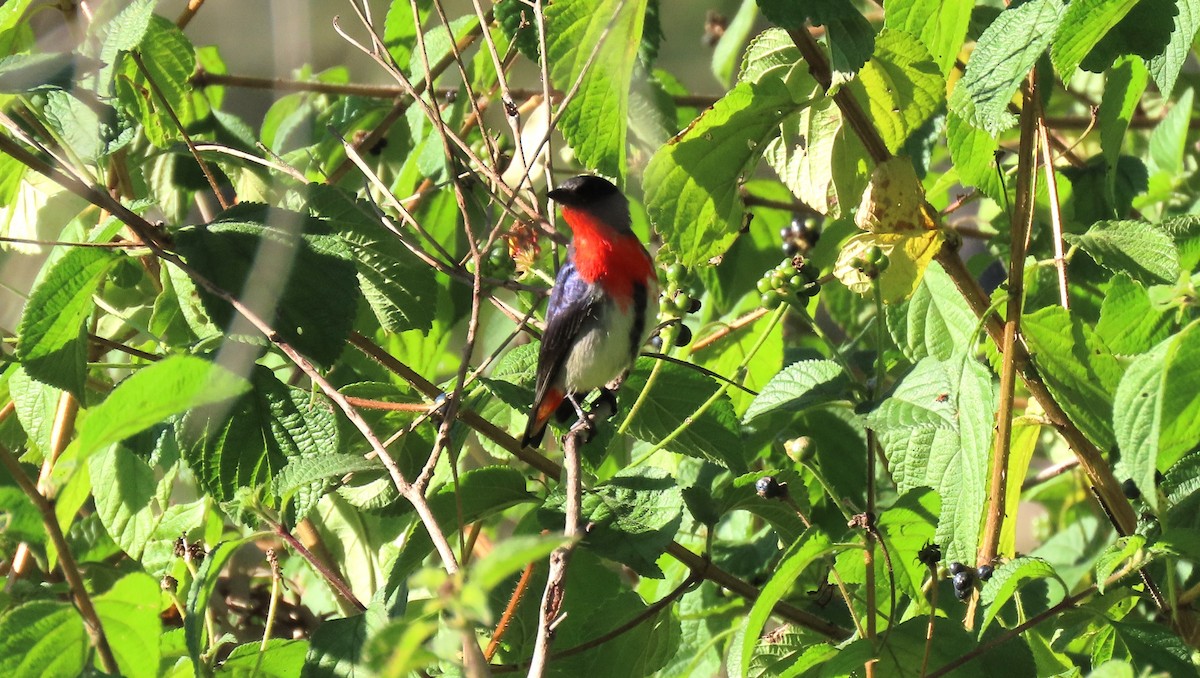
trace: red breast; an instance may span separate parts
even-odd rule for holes
[[[574,262],[578,273],[587,282],[601,285],[617,302],[624,309],[631,303],[634,283],[644,284],[654,276],[652,262],[647,252],[636,236],[631,233],[621,233],[585,210],[564,206],[561,212],[573,232]]]

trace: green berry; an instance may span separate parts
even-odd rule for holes
[[[779,270],[783,275],[784,278],[789,278],[796,275],[797,271],[795,266],[789,262],[783,265]]]
[[[797,289],[801,287],[806,281],[802,277],[798,275],[793,275],[788,281],[789,287],[793,289]]]
[[[691,306],[691,298],[686,292],[678,292],[672,300],[673,307],[675,311],[681,314],[686,314]]]
[[[877,271],[882,272],[888,268],[890,264],[890,258],[885,256],[875,264]]]
[[[757,291],[761,294],[770,291],[773,287],[771,279],[767,277],[763,277],[758,280],[756,284]]]
[[[679,282],[683,280],[688,272],[686,268],[682,263],[677,263],[670,266],[667,270],[666,279],[671,282]]]
[[[761,303],[764,308],[773,309],[777,307],[781,303],[782,299],[781,295],[776,290],[771,290],[762,294],[760,298]]]
[[[882,250],[879,246],[873,246],[868,249],[865,255],[866,261],[873,264],[877,264],[885,258],[885,256]]]

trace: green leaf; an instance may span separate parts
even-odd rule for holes
[[[874,31],[870,24],[859,10],[848,0],[818,0],[800,3],[787,0],[758,0],[759,7],[766,18],[780,27],[791,30],[807,30],[807,23],[826,27],[826,37],[830,52],[830,66],[835,73],[844,76],[853,75],[866,61],[874,49]]]
[[[658,367],[659,372],[649,392],[640,397],[642,403],[629,425],[629,433],[641,440],[657,445],[683,426],[681,433],[664,446],[667,451],[713,461],[738,473],[743,472],[746,467],[736,414],[727,395],[723,395],[712,404],[702,416],[692,419],[701,406],[717,392],[718,388],[709,378],[678,365],[665,363]],[[651,358],[641,358],[625,382],[624,389],[627,393],[641,394],[655,363]],[[626,406],[631,405],[634,399],[626,398]]]
[[[286,386],[268,369],[257,365],[251,379],[253,390],[232,402],[227,401],[193,409],[175,427],[183,457],[195,474],[202,488],[219,501],[231,500],[239,487],[255,487],[268,481],[292,459],[331,453],[338,448],[338,431],[331,405],[324,398]],[[318,496],[298,497],[297,502],[307,504],[319,498],[319,490],[313,490]]]
[[[747,676],[755,645],[766,624],[775,604],[791,591],[794,583],[801,573],[817,560],[837,551],[840,547],[833,545],[826,535],[814,529],[809,529],[790,547],[774,570],[770,579],[763,587],[761,593],[747,616],[742,629],[743,637],[742,641],[740,675]]]
[[[1147,84],[1147,71],[1141,60],[1134,57],[1121,57],[1106,74],[1106,79],[1098,114],[1101,144],[1103,155],[1109,168],[1116,168],[1122,145],[1131,120]],[[1115,170],[1109,174],[1115,179]]]
[[[884,28],[904,31],[919,38],[928,50],[939,67],[943,76],[948,75],[953,66],[965,39],[974,3],[969,0],[901,0],[889,2],[884,18]]]
[[[764,158],[797,199],[821,213],[827,213],[838,208],[837,202],[831,200],[835,141],[842,122],[840,114],[832,98],[827,98],[782,121],[780,136],[771,141],[764,152]]]
[[[30,378],[24,369],[19,366],[10,371],[11,376],[8,382],[9,393],[18,419],[27,436],[27,445],[48,458],[51,454],[51,438],[53,434],[54,418],[62,395],[62,391]]]
[[[740,181],[756,164],[766,145],[779,134],[780,121],[811,103],[807,100],[796,102],[788,86],[775,77],[766,77],[757,83],[741,82],[694,121],[690,127],[658,150],[648,164],[643,178],[647,211],[657,231],[663,235],[670,257],[689,267],[708,265],[710,259],[723,253],[737,236],[743,224],[744,206],[738,193]]]
[[[1192,651],[1175,632],[1159,624],[1150,622],[1128,622],[1108,621],[1116,632],[1117,638],[1124,643],[1136,666],[1145,670],[1157,669],[1172,677],[1197,676],[1197,671],[1191,658]]]
[[[85,163],[94,163],[104,156],[132,141],[134,131],[127,125],[121,125],[125,120],[118,119],[116,110],[109,106],[94,102],[89,106],[74,95],[63,91],[46,92],[46,104],[43,110],[46,124],[60,136],[65,144]]]
[[[415,19],[412,3],[394,2],[390,3],[384,20],[383,43],[401,71],[409,71],[410,59],[416,46],[419,27],[428,16],[432,3],[428,0],[421,0],[417,3],[419,20]]]
[[[582,543],[598,555],[625,564],[642,576],[661,579],[664,575],[656,562],[670,543],[682,523],[683,499],[674,478],[661,469],[632,466],[582,496],[581,521],[589,526]],[[537,516],[541,527],[550,530],[561,530],[565,517],[563,510],[564,496],[556,493]]]
[[[935,532],[940,510],[940,499],[936,492],[926,487],[920,487],[906,492],[882,512],[878,520],[878,528],[890,556],[898,592],[920,603],[922,584],[928,574],[928,569],[916,555],[925,545],[936,542]],[[866,571],[863,555],[859,550],[847,550],[838,555],[836,565],[839,575],[847,584],[865,585]],[[890,603],[890,579],[887,574],[876,571],[877,600],[884,615]]]
[[[807,360],[793,363],[776,374],[751,403],[743,418],[746,424],[761,416],[776,412],[799,412],[809,408],[824,405],[834,401],[847,399],[848,380],[839,363],[827,360]]]
[[[109,535],[131,558],[140,559],[162,516],[165,505],[155,506],[158,486],[153,468],[135,454],[121,447],[114,447],[91,457],[89,468],[97,514]]]
[[[579,82],[577,93],[566,105],[559,119],[559,128],[581,164],[607,176],[624,178],[626,170],[626,146],[629,91],[646,12],[647,0],[601,0],[585,2],[578,1],[555,2],[545,10],[547,58],[552,82],[563,91],[569,91]]]
[[[1146,352],[1168,336],[1173,325],[1171,314],[1153,306],[1147,289],[1122,272],[1114,277],[1103,297],[1099,321],[1095,328],[1097,336],[1117,355],[1138,355]]]
[[[1022,330],[1037,366],[1048,388],[1076,426],[1102,449],[1111,449],[1115,442],[1112,424],[1113,398],[1124,369],[1092,328],[1059,306],[1045,308],[1022,318]]]
[[[159,582],[143,572],[134,572],[120,579],[105,593],[95,598],[94,605],[122,676],[154,678],[158,672],[162,623],[159,617],[161,593]]]
[[[316,215],[327,221],[341,236],[350,250],[364,296],[382,327],[390,332],[413,330],[428,331],[432,326],[436,308],[437,286],[434,269],[420,260],[400,242],[396,235],[383,226],[380,220],[365,204],[338,188],[325,185],[311,184],[306,187],[306,206]]]
[[[896,344],[910,361],[917,362],[929,355],[942,361],[950,359],[957,349],[971,341],[977,321],[952,281],[939,264],[934,263],[928,267],[912,297],[897,304],[885,306],[888,328]]]
[[[70,53],[42,53],[38,54],[18,54],[0,58],[0,93],[9,94],[19,94],[47,90],[69,90],[77,78],[81,78],[87,73],[95,70],[100,64],[86,57]]]
[[[932,487],[941,496],[942,504],[935,541],[942,545],[947,561],[968,561],[974,558],[980,523],[986,498],[986,479],[996,398],[990,374],[980,363],[960,355],[945,361],[930,357],[922,360],[895,387],[889,397],[867,416],[867,425],[876,431],[889,460],[889,467],[901,493],[920,487]]]
[[[1138,0],[1075,0],[1070,2],[1056,30],[1050,57],[1064,83],[1069,83],[1076,69],[1096,44],[1137,4]]]
[[[29,376],[42,382],[70,392],[79,399],[83,399],[86,376],[87,338],[84,323],[93,311],[92,297],[104,276],[120,255],[101,248],[74,248],[51,264],[41,281],[35,286],[23,312],[18,329],[17,355]]]
[[[208,360],[188,355],[179,355],[169,357],[139,370],[120,383],[101,404],[91,409],[88,419],[81,425],[78,443],[80,460],[107,445],[123,440],[173,416],[191,409],[224,401],[247,392],[251,386],[247,380]]]
[[[1165,172],[1173,178],[1183,173],[1188,131],[1194,94],[1193,89],[1187,88],[1151,133],[1149,148],[1151,174]]]
[[[1139,555],[1146,543],[1146,537],[1136,534],[1120,538],[1103,552],[1096,560],[1095,568],[1097,589],[1100,594],[1104,593],[1108,579],[1116,569],[1126,561],[1137,557],[1136,561],[1131,563],[1131,565],[1142,562],[1147,559],[1144,554]]]
[[[156,146],[164,147],[170,142],[180,138],[180,124],[185,128],[195,120],[195,112],[189,79],[195,67],[195,54],[193,46],[180,29],[163,17],[153,16],[137,50],[145,67],[144,72],[131,57],[126,59],[116,78],[116,91],[119,101],[131,117],[141,122],[147,138]]]
[[[320,495],[340,484],[340,479],[349,474],[379,472],[385,470],[379,461],[352,454],[330,454],[326,453],[292,457],[272,480],[272,493],[284,504],[299,492],[309,506],[315,499],[303,496],[309,494]],[[310,489],[315,485],[321,488],[314,492]]]
[[[328,234],[327,224],[309,216],[253,204],[241,204],[225,212],[210,225],[182,228],[176,235],[176,246],[198,272],[222,289],[246,301],[253,300],[253,308],[262,314],[283,340],[324,366],[330,366],[340,355],[354,319],[359,291],[351,253],[340,239]],[[229,327],[235,314],[228,304],[201,288],[200,294],[206,310],[217,324]],[[262,300],[264,289],[269,296]]]
[[[1077,245],[1097,262],[1114,273],[1126,273],[1143,284],[1162,283],[1175,283],[1181,272],[1178,252],[1170,235],[1159,226],[1141,221],[1102,221],[1094,224],[1082,235],[1065,234],[1064,238],[1073,245]]]
[[[482,558],[471,562],[468,581],[490,592],[512,575],[520,571],[530,564],[535,563],[547,557],[557,548],[567,543],[565,538],[553,532],[547,535],[516,535],[499,542],[492,551]]]
[[[755,0],[742,0],[740,7],[730,22],[713,50],[711,69],[714,76],[722,87],[727,88],[731,86],[735,67],[738,65],[738,59],[750,36],[758,15],[758,8]]]
[[[981,593],[981,601],[986,607],[980,632],[986,629],[1002,608],[1023,584],[1029,581],[1043,579],[1053,579],[1062,583],[1053,566],[1042,558],[1023,556],[1007,562],[996,568],[992,576],[983,586]],[[1065,583],[1060,592],[1060,596],[1065,593]]]
[[[188,652],[193,664],[197,667],[203,666],[201,655],[204,649],[204,640],[206,611],[217,584],[221,572],[232,556],[241,546],[250,541],[252,537],[245,537],[231,541],[225,541],[216,545],[203,560],[187,593],[184,626]]]
[[[70,604],[51,601],[34,601],[13,608],[0,617],[0,674],[17,678],[48,676],[78,676],[85,669],[85,660],[91,650],[82,618]]]
[[[1063,15],[1062,4],[1056,0],[1034,0],[1003,10],[980,37],[951,100],[951,110],[964,119],[985,130],[994,137],[1012,125],[1016,119],[1007,110],[1007,106],[1032,67],[1050,43]]]
[[[235,647],[215,673],[216,676],[261,676],[265,678],[290,678],[301,674],[309,648],[308,640],[273,638],[268,640],[264,649],[261,642],[248,643]]]
[[[837,656],[823,666],[821,676],[841,676],[858,675],[866,662],[874,662],[876,675],[884,676],[915,677],[920,676],[920,666],[941,667],[961,658],[980,645],[966,630],[959,621],[939,616],[935,619],[932,633],[929,629],[929,619],[920,617],[909,619],[889,630],[887,649],[881,652],[875,649],[871,639],[863,638],[844,646]],[[986,650],[987,658],[983,661],[973,661],[948,674],[956,678],[1004,678],[1039,675],[1030,650],[1022,638],[1014,638]],[[998,633],[984,635],[984,641],[995,639]],[[935,641],[929,645],[927,639],[931,632]]]
[[[1190,54],[1193,40],[1200,28],[1200,0],[1176,0],[1172,5],[1178,12],[1172,17],[1173,27],[1169,42],[1163,51],[1150,59],[1147,63],[1150,73],[1165,98],[1170,96],[1181,69]]]
[[[990,198],[1002,203],[1005,199],[1005,188],[999,177],[995,162],[996,153],[999,149],[999,145],[993,135],[975,126],[970,120],[970,116],[964,116],[952,110],[947,113],[947,146],[959,178],[964,184],[976,187]],[[960,82],[950,100],[954,101],[961,87]]]
[[[926,48],[913,36],[902,31],[886,29],[876,37],[874,54],[851,83],[851,89],[861,101],[866,101],[869,114],[889,150],[894,153],[903,147],[911,134],[944,105],[946,85],[944,78]]]
[[[1194,322],[1182,331],[1159,344],[1149,352],[1136,358],[1126,371],[1117,389],[1113,407],[1115,436],[1121,452],[1121,465],[1137,485],[1144,498],[1153,507],[1157,507],[1157,492],[1154,479],[1156,470],[1167,470],[1200,442],[1200,394],[1194,386],[1200,377],[1200,323]]]

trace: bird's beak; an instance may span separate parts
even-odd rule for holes
[[[548,198],[557,202],[563,202],[563,198],[567,197],[567,192],[561,188],[556,188],[548,191],[547,196]]]

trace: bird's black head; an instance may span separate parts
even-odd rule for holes
[[[548,197],[564,206],[585,208],[621,195],[619,189],[609,181],[600,177],[592,175],[580,175],[567,180],[547,193]]]
[[[594,215],[618,230],[628,231],[630,226],[629,204],[626,198],[615,185],[603,178],[592,175],[580,175],[567,180],[547,193],[547,196],[565,207],[585,211]]]

